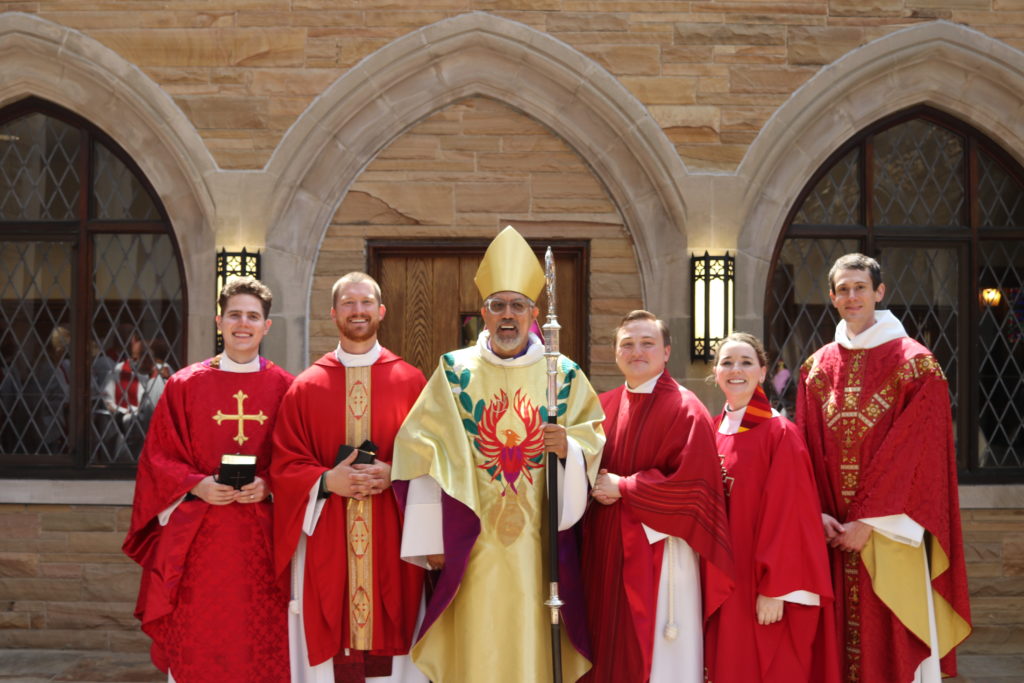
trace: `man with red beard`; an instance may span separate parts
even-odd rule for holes
[[[339,279],[333,287],[331,316],[339,330],[339,345],[298,376],[281,403],[270,475],[277,505],[274,528],[276,570],[280,574],[290,569],[292,580],[289,629],[292,681],[426,681],[407,657],[422,597],[423,570],[399,559],[402,518],[389,484],[394,436],[425,383],[422,373],[377,343],[377,330],[386,313],[378,284],[366,273],[352,272]]]

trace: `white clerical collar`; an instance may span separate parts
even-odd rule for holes
[[[479,334],[477,342],[477,349],[483,359],[493,364],[508,367],[523,367],[531,365],[541,359],[544,354],[544,346],[535,334],[529,333],[528,347],[525,353],[514,358],[501,358],[491,350],[489,340],[489,332],[485,329]]]
[[[251,373],[260,371],[260,357],[257,355],[251,360],[245,363],[239,363],[234,361],[225,353],[221,355],[218,367],[222,371],[237,373]]]
[[[724,412],[724,417],[718,429],[719,433],[727,435],[731,435],[737,433],[741,424],[746,411],[746,406],[734,411],[729,409],[727,403]]]
[[[355,354],[349,353],[343,350],[339,340],[339,343],[335,350],[335,356],[339,363],[346,367],[364,367],[372,365],[378,360],[382,352],[382,348],[377,340],[373,347],[368,351],[362,354]]]
[[[839,345],[850,350],[867,349],[874,348],[890,341],[908,336],[901,322],[888,310],[876,310],[874,324],[853,338],[849,337],[846,321],[842,320],[837,326],[835,340]]]
[[[655,387],[661,377],[661,373],[644,382],[635,388],[631,388],[626,382],[625,384],[626,392],[640,394],[649,394],[653,393]]]

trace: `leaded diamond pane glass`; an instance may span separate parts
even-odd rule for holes
[[[154,409],[163,390],[166,366],[172,371],[181,368],[184,324],[182,292],[177,259],[170,239],[167,235],[106,234],[96,236],[93,279],[95,301],[91,342],[92,407],[90,465],[131,464],[137,460]]]
[[[42,456],[65,454],[68,450],[69,390],[72,367],[70,323],[72,316],[71,302],[73,251],[70,242],[24,242],[0,241],[0,390],[0,452],[7,454],[38,454]]]
[[[965,195],[963,183],[963,142],[961,137],[928,121],[917,119],[893,127],[876,135],[873,139],[873,197],[874,221],[876,225],[906,226],[955,226],[963,224],[962,209]]]
[[[978,342],[979,346],[978,388],[980,395],[978,439],[979,464],[986,468],[1024,468],[1024,339],[1024,243],[1017,241],[981,241],[979,245],[979,287],[995,289],[999,294],[998,301],[980,306]]]
[[[829,301],[827,275],[832,264],[839,256],[859,250],[858,240],[789,238],[785,240],[778,260],[768,295],[770,304],[766,330],[766,348],[772,373],[768,385],[774,389],[772,400],[777,409],[793,416],[799,367],[813,352],[832,339],[838,319]],[[780,360],[784,363],[782,369],[777,365]]]
[[[158,220],[160,216],[149,194],[134,173],[104,145],[97,143],[94,147],[94,168],[92,193],[94,210],[97,218],[107,220]]]
[[[81,182],[76,165],[80,148],[80,131],[54,118],[36,113],[16,119],[0,126],[0,221],[63,221],[76,219]]]
[[[859,149],[854,149],[833,165],[808,196],[794,218],[794,224],[820,225],[862,225],[859,208],[861,196]]]
[[[981,227],[986,228],[1024,228],[1024,189],[997,161],[984,151],[978,153],[979,169],[978,200],[981,217]]]
[[[958,288],[960,281],[957,247],[928,247],[920,245],[913,247],[887,247],[882,250],[880,259],[886,287],[886,295],[879,307],[888,308],[902,323],[909,337],[919,341],[931,351],[940,365],[948,381],[954,426],[958,409],[959,388],[957,359],[959,346],[958,327],[960,301]]]

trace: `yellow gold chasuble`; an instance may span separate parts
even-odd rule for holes
[[[446,494],[466,505],[480,520],[480,533],[470,552],[466,571],[452,601],[412,649],[413,662],[432,680],[501,683],[550,680],[551,670],[549,610],[542,604],[547,595],[545,457],[542,434],[546,400],[545,360],[522,366],[497,365],[482,358],[476,346],[445,354],[396,438],[392,479],[410,479],[429,473]],[[559,376],[559,423],[565,425],[571,439],[583,448],[589,482],[594,483],[603,441],[601,403],[584,375],[569,359],[561,358]],[[589,662],[572,646],[562,628],[562,660],[564,680],[573,682],[589,668]]]
[[[350,649],[371,650],[373,628],[372,525],[372,506],[369,501],[349,498],[346,505],[347,554],[350,633]],[[371,367],[345,367],[346,385],[345,433],[347,442],[356,447],[370,437],[371,415]]]

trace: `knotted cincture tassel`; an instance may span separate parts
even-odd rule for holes
[[[301,613],[300,605],[298,598],[300,585],[299,582],[301,578],[296,571],[294,563],[292,563],[290,567],[291,581],[291,598],[289,601],[289,613],[297,615]]]
[[[664,636],[668,641],[673,641],[678,637],[679,631],[678,625],[675,620],[674,609],[675,575],[675,546],[673,537],[666,538],[666,546],[665,550],[668,561],[668,603],[667,622],[663,631]]]

